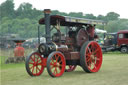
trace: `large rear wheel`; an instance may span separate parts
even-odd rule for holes
[[[64,74],[66,64],[64,55],[60,52],[56,51],[57,52],[53,52],[48,56],[47,65],[47,70],[50,76],[54,77],[58,77],[62,76],[63,72]]]
[[[81,65],[84,70],[85,71],[90,73],[97,72],[98,72],[101,66],[102,62],[102,51],[98,43],[94,41],[88,41],[84,43],[80,51],[80,61]]]

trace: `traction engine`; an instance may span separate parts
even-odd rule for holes
[[[77,66],[78,65],[82,67],[85,72],[91,73],[98,72],[101,66],[102,62],[102,52],[99,44],[94,40],[99,37],[95,34],[95,25],[98,24],[104,24],[104,22],[102,21],[86,19],[70,17],[57,15],[50,15],[51,11],[49,9],[45,9],[47,10],[44,10],[44,15],[45,17],[40,19],[39,22],[39,24],[44,24],[45,26],[45,33],[46,43],[41,43],[38,48],[38,50],[32,53],[27,57],[26,62],[26,69],[29,75],[33,76],[37,76],[41,75],[45,67],[46,67],[48,72],[50,76],[54,77],[58,77],[62,75],[65,72],[70,72],[74,70]],[[60,26],[65,27],[65,33],[61,30]],[[56,31],[55,33],[52,33],[51,32],[54,28]]]

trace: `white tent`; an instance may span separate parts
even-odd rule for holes
[[[107,31],[106,30],[102,30],[97,28],[95,30],[96,33],[107,33]]]

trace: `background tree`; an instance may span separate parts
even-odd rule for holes
[[[96,19],[99,20],[104,20],[105,18],[106,17],[102,15],[98,15]]]
[[[82,18],[83,17],[83,13],[81,12],[76,13],[78,12],[71,12],[67,15],[70,16],[74,17],[78,17]]]
[[[121,19],[119,20],[109,21],[107,25],[106,24],[105,29],[109,32],[117,32],[121,30],[128,30],[128,19]]]
[[[117,20],[119,19],[120,15],[114,12],[110,12],[106,14],[108,15],[105,16],[105,19],[106,21]]]
[[[19,16],[21,17],[19,18],[23,18],[27,17],[28,18],[32,18],[32,5],[28,3],[22,3],[16,11],[16,15]]]
[[[90,19],[97,19],[95,18],[97,17],[92,14],[85,14],[85,18]]]
[[[14,18],[15,17],[15,13],[13,0],[7,0],[1,4],[0,7],[0,13],[1,19],[3,17],[7,17]]]
[[[21,36],[19,37],[28,38],[33,37],[37,37],[37,32],[38,20],[43,17],[44,17],[43,12],[43,10],[38,10],[35,8],[33,8],[32,4],[28,3],[22,3],[15,11],[14,6],[13,0],[7,0],[1,4],[0,7],[0,36],[9,33],[18,34]],[[52,10],[52,14],[55,15],[69,16],[74,17],[90,19],[98,20],[102,20],[107,22],[108,24],[104,26],[97,25],[97,28],[104,29],[108,31],[109,32],[118,32],[120,30],[124,30],[128,29],[128,19],[123,19],[119,18],[120,16],[120,15],[114,12],[110,12],[105,15],[107,16],[100,15],[96,16],[92,14],[84,14],[81,12],[71,12],[69,13],[61,12],[57,10]],[[44,34],[45,30],[43,25],[42,24],[40,31],[41,35]]]

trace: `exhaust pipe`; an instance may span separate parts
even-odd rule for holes
[[[45,27],[46,39],[46,43],[51,43],[51,37],[50,24],[50,16],[51,10],[49,9],[44,9],[44,13],[45,21]]]
[[[48,57],[48,56],[51,52],[56,51],[57,46],[56,45],[56,44],[52,42],[51,38],[51,34],[50,21],[50,13],[51,13],[50,9],[44,9],[44,19],[45,29],[45,33],[46,43],[41,43],[38,48],[39,53],[43,55],[45,56],[43,57]]]

